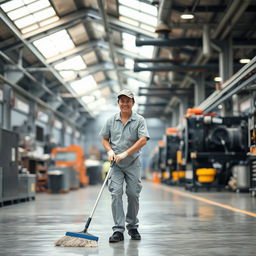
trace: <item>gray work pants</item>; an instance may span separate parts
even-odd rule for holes
[[[139,195],[141,191],[142,187],[140,178],[141,174],[141,169],[139,160],[138,159],[129,166],[125,168],[121,168],[114,164],[108,182],[108,187],[112,197],[112,213],[114,221],[113,231],[124,232],[125,228],[125,220],[127,223],[126,227],[128,230],[138,228],[138,220],[137,216],[139,209]],[[124,212],[123,205],[122,194],[123,196],[123,188],[124,180],[126,183],[126,192],[128,203],[126,217]]]

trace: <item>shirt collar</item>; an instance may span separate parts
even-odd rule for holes
[[[137,119],[137,115],[136,112],[132,111],[132,114],[128,121],[132,120],[136,120]],[[120,115],[120,111],[119,113],[116,113],[115,118],[116,121],[119,120],[121,121]]]

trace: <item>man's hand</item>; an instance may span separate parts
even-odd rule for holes
[[[128,154],[125,150],[124,152],[119,154],[115,156],[115,162],[118,163],[123,159],[127,157],[128,155]]]
[[[108,159],[111,163],[112,162],[115,160],[115,154],[113,150],[109,150],[107,153],[108,155]]]

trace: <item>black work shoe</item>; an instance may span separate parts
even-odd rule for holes
[[[128,233],[131,237],[132,240],[141,240],[141,237],[137,229],[130,229],[128,232]]]
[[[114,232],[113,234],[109,239],[109,243],[113,243],[121,241],[125,240],[124,239],[123,233],[122,233],[118,231]]]

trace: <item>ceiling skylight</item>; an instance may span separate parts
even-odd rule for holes
[[[13,0],[8,2],[1,5],[1,7],[6,13],[9,17],[21,31],[22,33],[26,33],[33,30],[37,29],[55,21],[59,19],[55,11],[48,0]]]
[[[119,0],[120,5],[123,5],[135,10],[139,10],[137,11],[142,12],[148,14],[152,16],[157,16],[157,8],[155,6],[145,3],[141,1],[135,0],[128,0],[130,1],[124,0]]]
[[[125,6],[120,6],[119,9],[119,11],[121,15],[129,17],[152,26],[156,26],[157,24],[157,18],[139,11],[137,11],[133,9],[129,8]]]
[[[76,56],[69,59],[55,65],[55,69],[60,70],[60,75],[66,80],[75,78],[77,73],[77,72],[74,71],[84,70],[86,67],[86,65],[81,56]]]
[[[91,76],[86,76],[81,79],[70,83],[71,87],[75,93],[75,94],[80,95],[85,95],[88,91],[88,93],[93,90],[97,89],[97,85],[93,77]]]
[[[148,46],[136,47],[135,43],[136,37],[130,34],[126,33],[122,33],[123,43],[123,48],[134,53],[138,54],[138,58],[139,56],[144,57],[151,58],[153,55],[154,46]]]
[[[120,5],[119,6],[120,20],[121,20],[132,25],[140,27],[144,26],[143,30],[144,29],[145,29],[149,31],[154,31],[154,28],[157,24],[157,8],[149,4],[147,4],[137,0],[119,0]]]
[[[44,57],[49,58],[57,55],[75,47],[73,42],[65,29],[56,33],[50,35],[38,40],[34,41],[33,43],[44,56]]]

